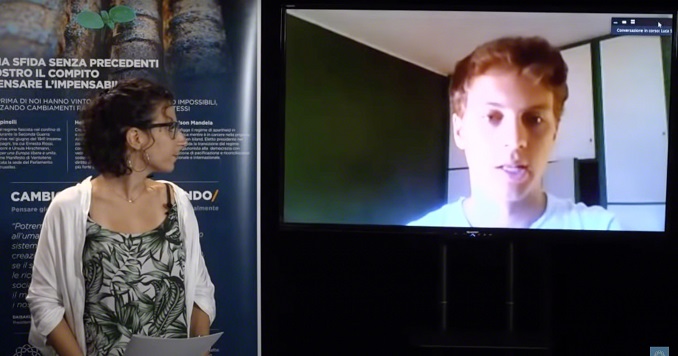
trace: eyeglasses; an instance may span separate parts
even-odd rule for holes
[[[178,131],[180,130],[178,121],[174,121],[172,122],[164,123],[152,124],[148,126],[148,129],[156,128],[157,127],[167,127],[170,135],[171,139],[175,139]]]

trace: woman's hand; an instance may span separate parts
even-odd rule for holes
[[[210,324],[209,316],[201,309],[194,303],[193,307],[191,319],[191,336],[194,337],[207,336],[210,332],[209,328]],[[202,356],[207,356],[211,355],[209,350]]]

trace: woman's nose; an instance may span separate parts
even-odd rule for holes
[[[177,140],[179,145],[186,146],[188,142],[187,138],[181,130],[180,129],[177,133],[177,137],[176,138]]]

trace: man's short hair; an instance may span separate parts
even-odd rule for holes
[[[554,95],[554,115],[559,122],[564,108],[564,103],[568,96],[568,89],[566,81],[568,68],[558,49],[541,37],[535,36],[533,37],[504,37],[482,44],[471,53],[456,64],[454,72],[450,77],[449,94],[451,100],[453,113],[462,117],[466,108],[467,96],[467,91],[472,81],[475,77],[483,74],[492,68],[502,68],[518,70],[519,74],[532,78],[536,82],[552,91]]]

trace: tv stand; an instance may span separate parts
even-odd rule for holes
[[[450,281],[449,266],[449,244],[445,242],[440,244],[439,316],[438,314],[439,325],[433,330],[418,331],[413,338],[413,345],[421,351],[443,349],[454,349],[454,355],[475,354],[482,350],[498,355],[550,355],[552,351],[550,329],[550,264],[543,248],[539,249],[535,255],[540,262],[529,267],[539,275],[537,284],[527,286],[532,291],[537,291],[541,298],[533,297],[528,300],[516,298],[516,278],[516,250],[520,251],[520,246],[511,241],[503,245],[505,261],[499,270],[505,273],[505,294],[503,300],[505,316],[496,315],[504,320],[499,327],[490,327],[483,329],[469,329],[454,323],[455,306],[451,303],[448,287]],[[524,318],[526,313],[520,307],[522,303],[539,303],[541,315],[537,326],[526,328],[515,320],[517,316]],[[464,291],[464,285],[459,285],[457,290]],[[518,287],[526,288],[519,283]]]

